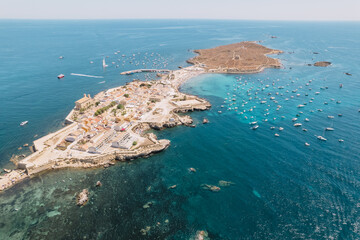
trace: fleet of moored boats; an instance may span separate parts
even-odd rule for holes
[[[304,87],[300,86],[290,91],[286,90],[286,86],[278,86],[276,89],[276,85],[279,80],[272,82],[272,86],[264,82],[269,81],[269,77],[265,80],[258,79],[257,81],[260,82],[260,86],[256,87],[251,83],[241,77],[237,77],[236,83],[233,86],[233,90],[235,94],[227,93],[228,96],[224,98],[224,102],[220,107],[229,111],[233,111],[242,116],[244,120],[249,120],[250,129],[255,130],[259,128],[259,125],[257,119],[258,115],[250,113],[257,109],[256,103],[268,107],[264,110],[262,122],[267,122],[272,119],[269,118],[271,110],[270,108],[275,105],[276,111],[278,111],[282,108],[277,99],[278,98],[288,101],[301,96],[300,90]],[[299,122],[299,118],[304,113],[301,111],[296,114],[295,118],[290,119],[294,122],[293,127],[301,127],[303,124]],[[306,109],[307,105],[313,103],[316,97],[311,97],[309,101],[297,105],[297,108],[302,109]],[[314,92],[314,95],[320,95],[322,91],[329,89],[327,85],[323,87],[320,87],[320,91]],[[325,127],[323,133],[336,130],[332,127]],[[313,80],[309,80],[305,85],[311,93],[312,89],[309,87]],[[315,137],[321,141],[328,141],[324,136],[317,136]],[[335,101],[332,97],[330,101],[340,105],[340,100]],[[240,104],[237,98],[238,96],[246,94],[242,97]],[[334,115],[328,115],[327,119],[334,119]],[[303,122],[310,122],[309,118],[305,118]],[[280,133],[274,133],[275,137],[279,137]],[[281,131],[285,128],[279,126],[278,130]],[[275,125],[270,127],[271,130],[276,129]],[[329,102],[325,101],[323,105],[329,105]],[[308,97],[309,93],[303,93],[304,96]],[[302,131],[307,132],[307,128],[302,128]],[[311,145],[305,141],[305,146],[309,146]],[[266,97],[259,97],[265,94],[260,92],[265,92]],[[317,109],[318,112],[323,112],[323,109]],[[339,84],[339,88],[343,88],[343,84]],[[343,117],[340,112],[337,117]],[[218,114],[224,113],[219,109]],[[275,93],[271,91],[271,88],[275,89]],[[278,118],[274,116],[272,120],[276,120]],[[290,97],[286,97],[284,96],[289,93]],[[310,110],[309,113],[314,113],[314,110]],[[343,139],[338,139],[339,142],[343,142]],[[296,83],[293,79],[291,83]],[[290,87],[290,82],[286,85]],[[281,116],[283,120],[286,116]]]

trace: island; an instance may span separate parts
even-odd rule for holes
[[[281,64],[279,60],[266,56],[272,54],[279,54],[284,52],[268,48],[254,42],[246,41],[217,47],[209,49],[194,50],[194,52],[200,55],[186,61],[189,63],[198,65],[209,72],[220,73],[254,73],[261,72],[265,68],[280,68]]]
[[[279,60],[267,57],[268,54],[278,54],[282,51],[267,48],[254,42],[242,42],[209,49],[195,50],[200,55],[188,61],[194,65],[176,70],[159,70],[167,74],[162,74],[160,79],[149,81],[134,80],[126,85],[103,91],[93,97],[85,93],[82,98],[76,101],[74,108],[65,119],[66,127],[35,140],[32,147],[33,153],[15,163],[17,168],[0,176],[0,192],[25,179],[48,170],[64,168],[79,168],[108,167],[115,164],[115,161],[126,161],[141,157],[145,157],[165,149],[170,145],[170,141],[166,139],[157,139],[156,135],[148,130],[153,129],[158,130],[183,125],[192,126],[193,121],[189,115],[177,114],[192,111],[201,111],[209,109],[211,105],[207,100],[191,95],[180,92],[179,87],[187,80],[204,73],[253,73],[261,71],[265,68],[272,67],[279,68],[281,65]],[[141,70],[134,70],[134,72],[141,72]]]

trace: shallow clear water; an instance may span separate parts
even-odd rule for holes
[[[246,40],[263,40],[264,45],[285,51],[283,55],[278,56],[284,64],[284,69],[270,69],[258,74],[248,75],[203,75],[189,81],[182,86],[182,90],[208,99],[213,106],[209,111],[190,113],[197,124],[196,128],[179,127],[156,133],[159,137],[171,139],[171,145],[166,151],[146,159],[139,159],[129,163],[120,163],[108,169],[84,170],[63,170],[44,174],[26,181],[0,195],[0,220],[0,239],[191,239],[198,230],[207,230],[211,239],[287,239],[294,238],[317,239],[359,239],[359,209],[360,164],[359,153],[360,87],[358,64],[360,33],[359,23],[254,22],[238,21],[140,21],[0,21],[0,58],[0,99],[2,106],[0,122],[0,164],[7,167],[9,157],[20,152],[17,147],[33,140],[35,134],[41,136],[62,126],[63,119],[76,101],[84,93],[94,94],[102,90],[123,84],[133,78],[145,78],[144,75],[122,76],[121,71],[137,68],[133,62],[153,58],[149,55],[154,52],[161,63],[168,61],[166,68],[175,69],[193,55],[188,49],[206,48]],[[75,206],[75,194],[87,187],[90,192],[90,202],[83,208]],[[201,184],[217,184],[221,179],[235,183],[216,192],[202,189]],[[330,61],[334,64],[326,68],[311,67],[306,64],[321,60]],[[71,76],[71,72],[105,77],[100,79]],[[101,67],[101,61],[105,55],[110,66],[104,73]],[[296,129],[292,120],[297,114],[302,127]],[[152,227],[144,237],[139,230],[148,226]],[[254,120],[260,127],[252,131],[249,124]],[[319,141],[314,135],[326,136],[327,142]],[[29,119],[29,124],[22,129],[18,124]],[[60,72],[67,76],[62,80],[55,79]],[[101,188],[94,187],[98,179],[104,184]],[[203,117],[209,118],[210,124],[201,124]],[[188,172],[189,167],[197,168],[196,174]],[[153,201],[150,208],[144,210],[143,205]],[[325,132],[324,127],[333,127],[335,131]],[[119,69],[114,66],[112,61],[119,63]],[[229,97],[237,100],[223,102]],[[136,60],[128,58],[136,53]],[[306,102],[305,108],[296,107]],[[167,189],[176,183],[176,189]],[[125,63],[120,55],[126,54]],[[270,35],[276,35],[278,39],[271,39]],[[259,104],[265,98],[267,104]],[[276,104],[269,97],[275,97]],[[344,72],[353,73],[349,77]]]

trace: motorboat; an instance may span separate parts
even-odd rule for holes
[[[255,130],[260,126],[256,125],[251,127],[252,130]]]
[[[327,131],[334,131],[334,128],[328,127],[324,129]]]
[[[109,67],[108,66],[105,61],[105,58],[103,58],[103,62],[102,65],[103,63],[103,68]]]
[[[28,122],[29,121],[24,121],[20,123],[20,126],[23,126],[27,124]]]
[[[292,126],[297,127],[299,127],[303,125],[300,123],[296,123]]]
[[[65,77],[65,75],[64,74],[60,74],[56,77],[59,79],[61,79]]]
[[[327,141],[327,139],[321,136],[317,136],[317,140],[318,139],[322,141]]]

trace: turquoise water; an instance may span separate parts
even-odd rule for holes
[[[139,21],[0,21],[0,103],[0,166],[9,167],[8,161],[12,154],[28,153],[18,147],[33,140],[35,135],[41,136],[62,127],[63,119],[83,93],[94,93],[123,84],[135,78],[151,78],[146,75],[121,76],[119,72],[136,68],[136,62],[145,63],[147,67],[164,67],[172,69],[187,65],[185,61],[194,54],[188,49],[206,48],[246,40],[262,40],[264,45],[285,51],[283,55],[278,56],[284,64],[284,69],[269,69],[255,75],[203,75],[189,81],[182,86],[182,90],[208,99],[212,105],[211,111],[191,113],[197,128],[178,127],[156,133],[159,137],[171,139],[171,145],[166,151],[146,159],[139,159],[129,163],[120,163],[108,169],[82,170],[64,170],[43,174],[26,181],[0,195],[0,239],[192,239],[198,230],[207,230],[211,239],[359,239],[360,209],[360,161],[359,156],[360,84],[359,80],[360,28],[359,23],[342,23],[215,21]],[[84,187],[90,190],[90,202],[81,209],[75,205],[75,197]],[[235,184],[222,187],[218,193],[202,189],[202,184],[218,185],[219,180],[231,181]],[[306,65],[321,60],[334,62],[329,68],[318,68]],[[71,76],[71,72],[105,77],[100,79]],[[100,62],[105,56],[109,68],[104,72]],[[295,116],[304,126],[297,128],[292,125]],[[257,120],[258,130],[251,130],[249,123]],[[139,230],[148,226],[150,230],[144,237]],[[317,134],[327,137],[326,143],[316,139]],[[210,120],[209,125],[200,124],[204,116]],[[104,184],[101,188],[94,187],[98,179]],[[56,78],[60,72],[66,75],[61,81]],[[153,201],[150,208],[144,210],[143,205]],[[19,122],[29,120],[25,127],[20,127]],[[334,131],[324,131],[324,127],[334,127]],[[189,167],[196,168],[196,173],[189,173]],[[306,102],[305,108],[296,107]],[[167,189],[176,183],[176,189]]]

